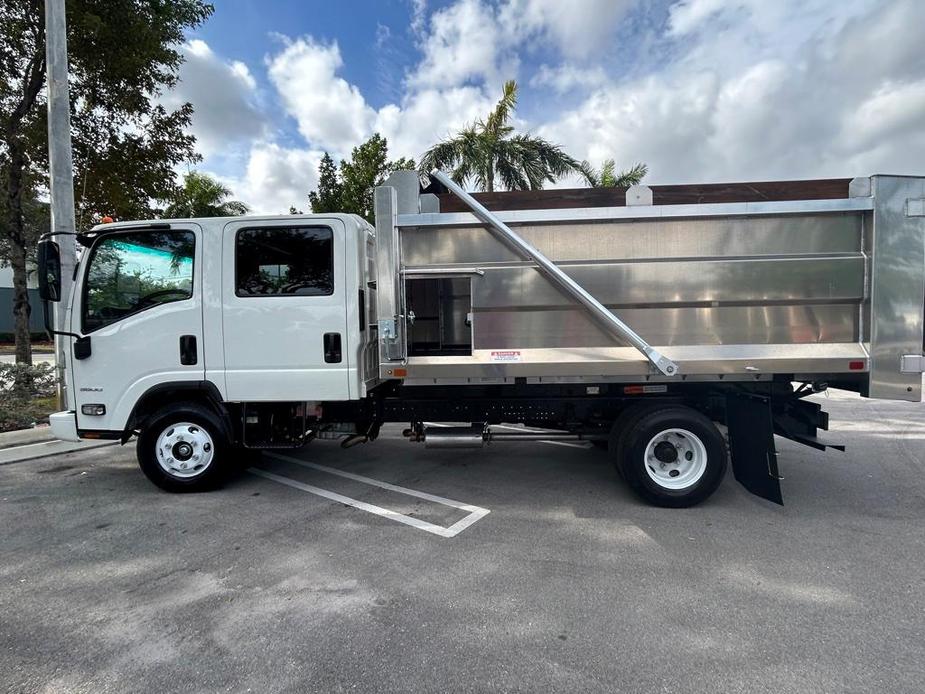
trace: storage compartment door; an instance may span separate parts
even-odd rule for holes
[[[471,283],[469,278],[440,277],[442,278],[411,279],[406,282],[406,304],[408,311],[408,356],[449,356],[472,355],[472,317]]]

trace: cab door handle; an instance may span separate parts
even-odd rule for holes
[[[326,333],[323,338],[324,354],[324,361],[327,363],[340,363],[342,360],[342,346],[341,335],[338,333]]]
[[[184,335],[180,337],[180,361],[181,365],[196,365],[198,361],[197,346],[197,340],[195,335]]]

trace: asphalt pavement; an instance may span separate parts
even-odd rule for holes
[[[402,440],[393,428],[379,441],[345,451],[324,440],[282,457],[264,456],[257,474],[243,473],[218,493],[169,496],[150,485],[137,469],[132,446],[98,448],[0,466],[0,691],[16,692],[402,691],[697,692],[922,692],[925,676],[925,405],[879,402],[841,394],[825,401],[833,421],[829,437],[847,443],[848,453],[822,453],[779,439],[785,507],[751,497],[729,475],[717,494],[698,508],[675,511],[644,506],[619,482],[605,453],[595,449],[533,442],[494,445],[485,451],[433,451]]]

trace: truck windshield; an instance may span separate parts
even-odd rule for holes
[[[104,237],[92,249],[84,287],[82,324],[84,333],[93,331],[151,307],[166,303],[188,299],[192,296],[193,264],[195,237],[190,230],[153,231],[123,233]]]

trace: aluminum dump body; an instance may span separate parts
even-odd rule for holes
[[[500,211],[495,216],[575,281],[653,347],[678,365],[676,376],[660,374],[637,348],[615,336],[499,233],[468,212],[437,212],[435,197],[418,195],[417,178],[399,175],[376,192],[376,295],[380,379],[401,377],[410,385],[515,382],[563,383],[768,380],[774,377],[818,381],[860,374],[861,392],[872,397],[920,401],[925,283],[925,178],[882,176],[852,180],[844,196],[838,198],[653,205],[651,188],[638,187],[628,190],[626,206]]]

